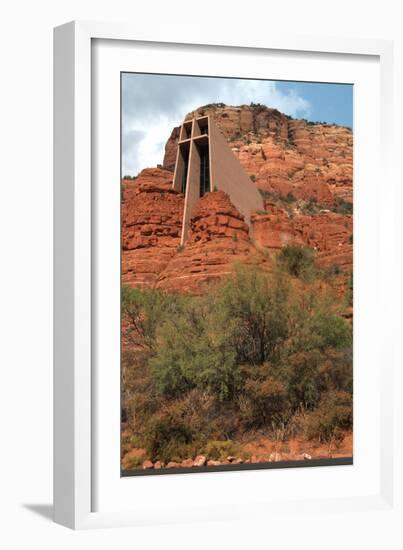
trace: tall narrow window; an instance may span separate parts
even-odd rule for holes
[[[210,191],[210,186],[209,163],[209,152],[208,145],[206,145],[201,147],[199,152],[200,156],[200,198],[206,193]]]
[[[184,166],[183,175],[182,173],[181,191],[184,195],[186,192],[186,186],[188,170],[189,160],[189,150],[183,150],[182,154],[183,156]]]

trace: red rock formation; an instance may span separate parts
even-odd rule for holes
[[[242,216],[231,203],[228,196],[223,191],[218,191],[206,195],[196,203],[191,220],[187,243],[171,260],[166,268],[161,274],[157,283],[157,287],[172,291],[177,290],[184,292],[199,292],[205,283],[221,279],[230,273],[235,263],[247,263],[256,261],[261,265],[266,265],[269,269],[269,263],[265,256],[258,252],[249,237],[249,229]]]
[[[153,286],[161,272],[175,253],[180,241],[184,201],[184,197],[171,189],[173,174],[169,171],[158,169],[144,169],[135,180],[123,180],[122,221],[122,282],[131,286]]]
[[[166,143],[165,148],[165,153],[164,157],[163,166],[166,170],[174,171],[176,161],[177,143],[179,139],[179,135],[180,127],[175,127],[172,131],[171,135]]]
[[[296,238],[300,239],[308,246],[317,250],[317,263],[321,266],[326,266],[337,265],[348,271],[352,271],[353,255],[352,235],[353,227],[353,223],[352,216],[344,215],[331,212],[310,216],[302,215],[297,217],[293,220],[293,224]]]
[[[234,153],[239,159],[248,174],[253,177],[260,189],[285,195],[290,192],[297,198],[306,199],[315,198],[324,205],[333,206],[336,195],[352,202],[352,133],[350,129],[333,125],[309,123],[303,120],[293,120],[276,110],[262,106],[220,107],[211,106],[198,109],[186,116],[189,118],[195,115],[210,114],[232,147]],[[166,145],[164,166],[171,169],[175,162],[178,136],[178,130],[174,129]]]
[[[122,282],[133,287],[157,287],[172,291],[197,292],[207,282],[219,279],[231,272],[234,262],[247,262],[259,255],[249,238],[249,229],[242,216],[231,203],[227,195],[223,192],[209,193],[196,203],[190,223],[189,238],[183,250],[180,246],[180,239],[184,201],[184,196],[171,189],[172,173],[162,169],[146,169],[134,180],[123,180],[122,230]],[[263,256],[260,261],[267,262]]]
[[[234,240],[249,240],[248,234],[249,230],[247,225],[244,221],[243,217],[233,205],[230,200],[227,194],[222,191],[217,191],[213,193],[209,193],[196,203],[194,208],[192,214],[188,244],[199,243],[199,244],[214,240],[218,237],[230,237]]]
[[[257,213],[252,216],[251,220],[253,237],[258,246],[274,250],[278,250],[289,244],[304,244],[303,240],[295,234],[293,221],[285,210],[268,201],[265,202],[266,213]]]
[[[352,216],[322,210],[314,215],[304,215],[304,201],[315,198],[317,203],[332,208],[336,197],[352,200],[352,132],[346,128],[291,119],[275,110],[264,107],[210,107],[198,109],[197,114],[211,113],[239,160],[261,189],[284,197],[290,192],[298,200],[289,205],[277,200],[266,201],[265,212],[252,214],[250,232],[242,216],[235,208],[226,194],[222,192],[209,193],[197,202],[193,211],[187,243],[183,248],[179,246],[185,197],[171,189],[178,139],[178,129],[174,129],[166,144],[164,162],[165,169],[144,169],[135,180],[124,180],[122,186],[122,282],[131,286],[146,286],[184,292],[199,292],[205,283],[222,278],[229,273],[236,262],[256,262],[270,269],[270,261],[263,248],[275,251],[290,243],[309,246],[317,251],[317,263],[322,266],[338,265],[345,271],[352,271]]]
[[[255,214],[252,218],[253,237],[257,245],[269,249],[278,250],[289,244],[309,246],[317,251],[316,260],[318,265],[323,266],[337,265],[347,271],[351,271],[353,258],[352,251],[352,216],[339,214],[331,212],[326,212],[313,215],[296,214],[291,218],[286,211],[272,203],[266,202],[266,214]]]

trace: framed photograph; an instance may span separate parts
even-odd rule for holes
[[[394,192],[390,163],[392,127],[392,46],[389,42],[280,36],[228,45],[209,37],[208,43],[195,44],[195,39],[143,36],[129,26],[94,23],[70,23],[55,29],[55,521],[73,528],[264,517],[271,513],[296,514],[303,507],[313,515],[325,512],[395,510],[393,355],[394,319],[389,310],[395,284],[390,266],[395,244],[388,215]]]
[[[121,73],[122,170],[121,249],[122,318],[121,323],[121,467],[123,476],[237,470],[274,467],[353,464],[353,282],[353,85],[135,73]],[[294,118],[300,113],[307,115],[309,107],[323,113],[328,121],[333,117],[341,124]],[[168,127],[176,116],[185,118],[180,126]],[[288,109],[286,114],[270,106],[274,104]]]

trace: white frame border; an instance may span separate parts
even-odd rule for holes
[[[146,31],[124,24],[72,22],[55,29],[54,42],[54,216],[54,263],[54,467],[54,521],[72,528],[86,528],[138,524],[138,519],[131,512],[111,514],[91,512],[91,223],[91,39],[96,38],[156,42],[155,38]],[[392,181],[392,176],[393,64],[393,44],[388,41],[369,40],[272,34],[268,38],[238,39],[236,47],[278,49],[291,51],[341,53],[379,56],[381,75],[381,162],[386,181]],[[393,405],[397,384],[393,385],[393,369],[397,362],[394,341],[396,330],[385,337],[384,330],[382,344],[389,360],[383,369],[380,390],[382,413],[382,469],[381,492],[379,496],[326,503],[327,510],[385,510],[396,511],[397,475],[396,445],[398,432],[394,420],[396,409]],[[383,309],[394,318],[393,290],[399,289],[393,273],[393,259],[398,252],[397,239],[391,240],[393,230],[394,186],[389,184],[383,191],[388,194],[390,210],[381,213],[382,231],[381,252],[385,260],[382,276]],[[181,36],[180,44],[206,45],[196,40],[193,30],[187,37],[185,29]],[[179,42],[167,29],[158,36],[158,43]],[[221,38],[209,40],[209,46],[234,46]],[[318,502],[311,506],[312,512],[317,514],[324,502]],[[176,519],[197,520],[191,513],[187,517]],[[154,524],[151,517],[141,522]],[[291,502],[288,508],[290,512],[294,507]]]

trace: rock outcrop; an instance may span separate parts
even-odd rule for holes
[[[254,180],[259,189],[285,196],[290,192],[297,198],[304,199],[315,198],[317,202],[327,206],[333,206],[336,196],[352,202],[352,130],[334,125],[312,123],[302,120],[294,120],[276,110],[261,105],[233,107],[211,105],[202,107],[187,115],[187,119],[197,115],[210,114],[229,143],[245,170]],[[179,132],[175,127],[166,145],[164,161],[164,167],[172,170],[175,163],[177,144]]]
[[[166,143],[165,147],[165,151],[163,165],[165,169],[173,172],[175,168],[177,148],[177,144],[179,139],[180,127],[174,127],[170,136]]]
[[[232,204],[227,194],[221,191],[206,194],[196,203],[191,220],[187,241],[182,250],[181,246],[160,275],[156,286],[163,289],[172,291],[179,290],[185,292],[198,292],[207,283],[219,280],[230,273],[234,264],[256,262],[269,266],[266,258],[256,249],[249,236],[249,229],[242,216]]]
[[[344,215],[332,212],[325,212],[311,215],[301,214],[296,214],[291,217],[285,210],[270,202],[265,202],[266,213],[255,213],[252,217],[253,238],[258,245],[273,250],[278,250],[287,245],[299,245],[311,247],[316,251],[316,261],[319,266],[324,267],[335,265],[347,271],[351,271],[353,258],[352,249],[352,241],[353,221],[351,215]]]
[[[338,200],[352,201],[352,134],[350,129],[326,124],[314,124],[301,120],[294,120],[273,109],[261,106],[226,107],[213,105],[198,109],[197,114],[211,114],[245,169],[266,197],[265,210],[253,213],[250,228],[223,191],[208,193],[196,203],[193,211],[186,246],[180,246],[180,242],[184,204],[184,196],[172,189],[173,170],[175,163],[179,133],[178,128],[174,129],[165,146],[164,169],[149,168],[142,171],[137,178],[122,181],[122,282],[132,287],[155,287],[170,291],[199,292],[206,283],[221,279],[231,271],[235,263],[257,263],[271,270],[271,260],[267,251],[277,251],[287,244],[297,244],[311,247],[316,250],[317,263],[323,267],[336,265],[348,272],[352,270],[352,216],[330,211]],[[315,204],[315,213],[310,214],[304,205],[308,200]]]
[[[135,180],[123,180],[122,189],[123,194],[122,201],[122,282],[131,286],[154,286],[161,272],[175,254],[180,241],[184,200],[184,196],[171,189],[173,177],[172,172],[156,168],[143,170]]]
[[[122,219],[122,283],[134,287],[157,287],[165,290],[187,292],[199,292],[203,285],[209,282],[218,280],[230,273],[234,263],[254,261],[267,263],[266,259],[257,251],[249,236],[249,229],[242,216],[232,204],[228,196],[222,191],[207,194],[196,203],[191,220],[187,243],[185,247],[180,247],[180,240],[184,202],[184,196],[171,189],[173,173],[160,169],[144,169],[135,180],[123,180]]]

